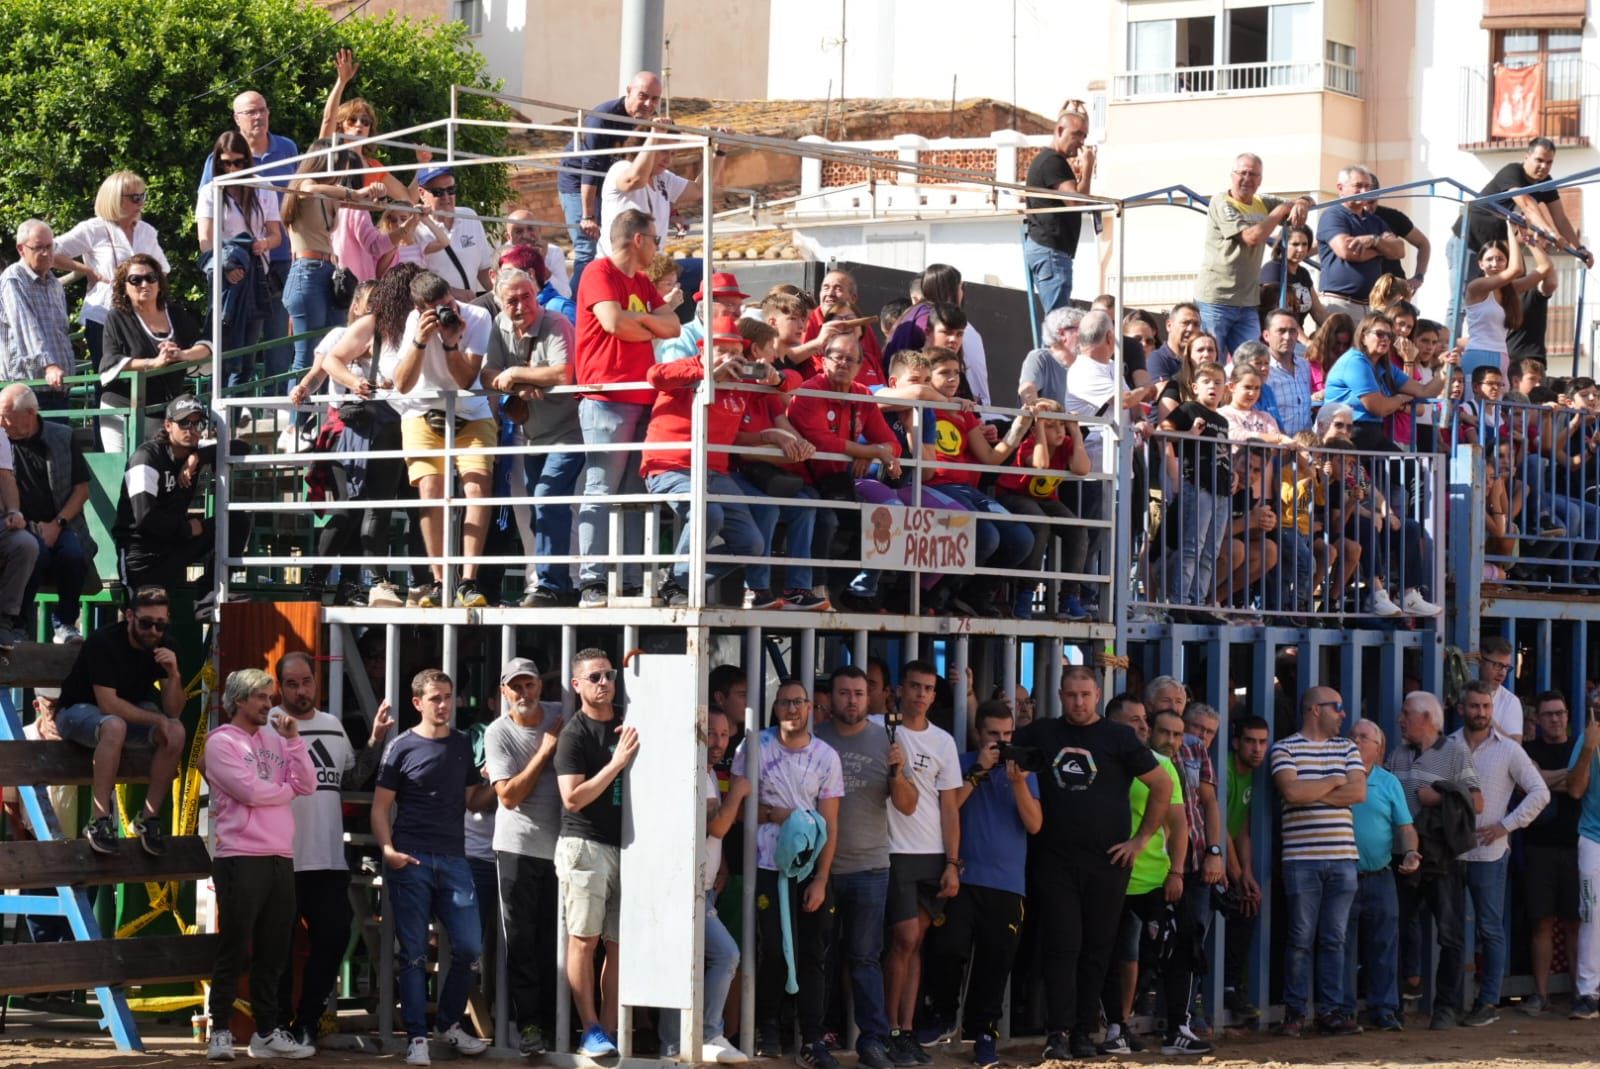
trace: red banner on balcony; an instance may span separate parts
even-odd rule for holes
[[[1494,70],[1493,105],[1491,124],[1491,138],[1507,140],[1526,140],[1540,135],[1544,87],[1544,66],[1540,64],[1514,68],[1496,63]]]

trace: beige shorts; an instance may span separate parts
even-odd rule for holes
[[[444,449],[445,438],[429,426],[425,417],[413,416],[402,420],[402,447],[406,452]],[[497,445],[496,426],[492,418],[468,422],[455,433],[456,450],[490,449]],[[414,485],[427,475],[444,476],[446,458],[439,456],[413,457],[407,460],[408,481]],[[458,452],[455,456],[457,470],[463,474],[472,473],[489,474],[493,468],[494,456],[470,452]]]
[[[557,842],[554,855],[555,870],[560,882],[563,916],[569,935],[584,938],[600,936],[607,942],[618,942],[619,936],[620,902],[620,848],[573,837],[560,837]]]

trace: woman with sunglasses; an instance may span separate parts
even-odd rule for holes
[[[195,319],[179,306],[169,301],[166,271],[153,257],[140,253],[123,262],[114,274],[112,307],[105,324],[105,351],[98,368],[103,380],[115,376],[103,389],[101,403],[104,409],[127,409],[131,403],[130,379],[125,372],[149,372],[184,364],[195,365],[212,358],[212,342],[204,340]],[[160,414],[170,400],[190,391],[187,372],[190,368],[146,377],[142,401],[145,415],[142,422],[129,424],[123,415],[104,415],[100,418],[102,445],[107,452],[122,452],[130,425],[140,442],[147,440],[162,428]]]
[[[1413,399],[1429,399],[1439,396],[1446,384],[1447,374],[1441,375],[1426,383],[1417,382],[1394,370],[1390,358],[1395,335],[1392,318],[1382,313],[1371,313],[1364,318],[1356,332],[1355,343],[1329,370],[1325,385],[1324,400],[1349,405],[1356,415],[1351,437],[1358,449],[1395,453],[1399,451],[1386,432],[1384,422],[1389,416],[1411,405]],[[1452,352],[1442,359],[1447,366],[1455,366],[1459,361]]]
[[[104,327],[113,304],[112,279],[119,266],[136,253],[152,257],[166,273],[170,268],[155,228],[141,218],[148,193],[144,179],[133,171],[121,170],[111,174],[101,183],[95,199],[94,217],[81,222],[56,238],[55,266],[58,270],[78,272],[88,280],[89,285],[80,314],[92,362],[98,366],[102,360]]]
[[[271,298],[267,287],[268,253],[282,243],[283,235],[278,196],[251,185],[226,186],[222,198],[222,221],[216,221],[213,182],[206,182],[200,190],[195,213],[203,267],[209,276],[216,258],[223,260],[223,343],[225,351],[241,348],[260,341]],[[236,129],[222,133],[214,144],[210,159],[212,175],[222,177],[252,165],[253,157],[247,140]],[[249,357],[229,359],[226,385],[233,387],[245,381]]]

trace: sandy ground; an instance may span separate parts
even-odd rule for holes
[[[1332,1069],[1346,1066],[1429,1065],[1448,1069],[1486,1067],[1521,1069],[1541,1066],[1600,1065],[1600,1023],[1547,1015],[1533,1020],[1511,1011],[1497,1023],[1480,1029],[1463,1028],[1444,1034],[1428,1032],[1417,1017],[1405,1033],[1369,1033],[1356,1038],[1290,1040],[1248,1032],[1224,1036],[1216,1056],[1196,1060],[1195,1064],[1216,1067],[1261,1067],[1315,1065]],[[90,1022],[14,1011],[0,1040],[0,1067],[64,1066],[79,1069],[198,1067],[206,1064],[203,1049],[175,1026],[146,1027],[146,1053],[119,1054]],[[324,1050],[308,1065],[403,1065],[401,1055]],[[945,1048],[936,1058],[934,1069],[951,1069],[970,1064],[970,1047]],[[1009,1066],[1037,1065],[1040,1048],[1021,1043],[1002,1053]],[[1095,1064],[1175,1064],[1157,1053],[1114,1059],[1098,1059]],[[458,1061],[445,1052],[436,1054],[436,1065],[446,1066]],[[510,1056],[492,1057],[487,1060],[502,1065],[521,1060]],[[847,1054],[840,1059],[848,1069],[855,1059]],[[1062,1067],[1067,1063],[1046,1063],[1048,1067]],[[791,1062],[773,1063],[787,1068]]]

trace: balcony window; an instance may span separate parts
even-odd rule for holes
[[[1497,21],[1492,29],[1489,62],[1461,68],[1461,123],[1459,143],[1468,150],[1501,151],[1524,148],[1531,135],[1549,137],[1559,145],[1582,146],[1591,143],[1594,116],[1600,103],[1593,98],[1598,84],[1581,52],[1582,26],[1545,27],[1513,26]],[[1535,98],[1514,95],[1507,76],[1534,68],[1540,72]],[[1510,129],[1519,129],[1517,136],[1511,136]]]
[[[468,34],[476,36],[481,35],[483,28],[483,0],[452,0],[452,16],[454,20],[464,23]]]
[[[1581,58],[1582,30],[1508,30],[1495,33],[1495,61],[1511,69],[1542,66],[1544,70],[1541,133],[1550,138],[1572,138],[1579,135],[1583,64]]]
[[[1118,99],[1191,95],[1219,95],[1242,92],[1292,92],[1329,88],[1359,96],[1359,78],[1353,67],[1354,49],[1348,49],[1348,67],[1335,73],[1318,54],[1319,31],[1316,4],[1301,1],[1226,9],[1221,15],[1135,21],[1128,24],[1126,73],[1116,78],[1115,94]]]

